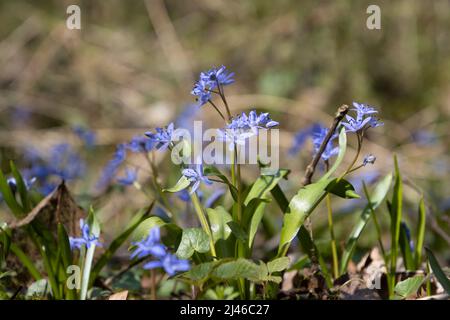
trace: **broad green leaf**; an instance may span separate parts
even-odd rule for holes
[[[352,184],[350,184],[347,180],[343,179],[337,179],[339,178],[332,180],[326,189],[328,192],[338,196],[342,198],[349,199],[360,198],[360,196],[356,193],[354,188]]]
[[[217,264],[216,262],[205,262],[207,263],[202,263],[194,266],[185,274],[189,279],[195,282],[202,282],[206,281],[213,269]]]
[[[335,172],[342,162],[344,158],[346,151],[347,143],[347,139],[345,129],[346,128],[342,127],[340,129],[338,141],[339,141],[339,151],[336,160],[331,168],[321,177],[319,181],[325,181],[329,179],[334,172]]]
[[[287,257],[280,257],[282,258],[277,258],[267,263],[268,272],[270,273],[279,272],[284,270],[288,268],[290,263],[290,259]]]
[[[164,243],[169,246],[174,246],[178,244],[181,233],[181,229],[176,225],[172,223],[168,223],[164,221],[158,216],[151,216],[140,223],[132,233],[131,238],[132,242],[137,242],[142,240],[148,236],[151,229],[157,227],[166,230],[166,235],[161,237]]]
[[[360,236],[371,216],[371,211],[376,209],[382,202],[385,198],[390,188],[392,181],[392,174],[387,174],[377,185],[373,193],[370,197],[371,202],[366,205],[362,212],[349,237],[346,242],[344,250],[341,257],[340,274],[346,273],[345,272],[352,256],[358,240]]]
[[[237,222],[233,221],[229,221],[227,224],[231,230],[234,236],[243,243],[247,243],[248,239],[248,235],[245,231]]]
[[[418,215],[418,221],[416,235],[417,236],[415,250],[414,258],[415,260],[415,269],[419,269],[422,261],[422,250],[424,242],[425,235],[426,219],[426,213],[424,201],[423,196],[422,197],[419,204]]]
[[[251,188],[244,201],[244,205],[248,205],[252,199],[258,198],[262,199],[267,197],[269,193],[279,182],[281,180],[286,177],[290,170],[285,169],[281,169],[272,175],[261,175],[253,184]]]
[[[227,223],[233,220],[232,219],[231,215],[227,212],[225,208],[221,206],[219,206],[213,209],[211,208],[207,208],[207,213],[210,224],[210,227],[212,232],[214,243],[221,239],[226,240],[231,233],[231,230]]]
[[[432,252],[427,248],[425,248],[430,265],[433,272],[435,276],[446,292],[446,293],[450,295],[450,281],[440,266],[437,260]]]
[[[176,252],[177,256],[182,259],[187,259],[191,257],[195,252],[204,253],[209,251],[210,247],[210,242],[209,237],[203,229],[199,228],[188,228],[183,230],[181,241]]]
[[[396,294],[402,298],[406,298],[414,294],[416,294],[423,282],[424,278],[421,274],[416,276],[412,277],[397,283],[394,290]]]
[[[174,193],[181,191],[189,187],[190,183],[190,182],[185,176],[181,176],[179,180],[177,181],[176,185],[170,188],[164,189],[163,192],[167,192]]]
[[[224,183],[228,186],[231,194],[235,202],[238,198],[238,192],[236,188],[223,173],[219,171],[216,167],[211,165],[206,165],[208,166],[204,166],[204,175],[207,176],[215,176],[217,177]]]
[[[296,195],[292,198],[287,211],[284,216],[282,230],[281,229],[280,241],[278,251],[278,257],[286,255],[290,244],[296,235],[306,219],[325,196],[327,193],[325,190],[331,180],[322,180],[322,179],[317,182],[313,183],[301,188]]]
[[[212,275],[220,279],[237,280],[240,278],[256,281],[261,280],[262,276],[266,276],[266,274],[261,274],[262,270],[260,265],[258,265],[252,261],[246,259],[240,258],[233,261],[223,263],[218,266],[212,273]],[[266,268],[266,266],[263,267]]]

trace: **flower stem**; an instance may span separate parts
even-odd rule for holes
[[[331,240],[331,246],[333,265],[333,274],[335,279],[339,277],[339,270],[338,268],[339,264],[337,252],[336,242],[334,233],[333,222],[332,214],[331,199],[330,194],[327,194],[326,199],[327,206],[328,212],[328,226],[330,234]]]
[[[95,250],[95,244],[91,244],[91,246],[87,249],[83,267],[82,280],[80,292],[80,300],[86,300],[87,294],[90,275],[91,268]]]
[[[191,198],[196,212],[201,225],[203,229],[209,237],[210,239],[210,247],[211,255],[215,258],[217,257],[213,239],[212,232],[205,214],[198,197],[196,193],[194,191],[191,195]]]

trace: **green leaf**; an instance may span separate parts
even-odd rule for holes
[[[371,202],[366,205],[362,212],[349,237],[346,242],[344,250],[341,257],[340,274],[346,273],[345,272],[352,256],[358,240],[360,236],[371,216],[371,210],[375,210],[382,202],[385,198],[390,188],[392,181],[392,174],[387,174],[377,185],[373,193],[370,197]]]
[[[406,223],[403,222],[401,225],[400,232],[400,238],[399,243],[403,258],[404,263],[406,270],[414,270],[414,261],[413,256],[410,245],[410,239],[408,239],[408,233]]]
[[[349,199],[360,198],[360,196],[356,193],[354,188],[353,185],[346,180],[344,179],[337,179],[339,178],[332,180],[326,189],[328,192],[338,196],[342,198]]]
[[[25,213],[22,207],[18,204],[6,179],[2,171],[0,169],[0,192],[2,193],[4,201],[16,217],[20,217],[21,216]]]
[[[267,263],[268,272],[270,273],[279,272],[284,270],[288,268],[290,263],[290,259],[287,257],[280,257],[282,258],[277,258]]]
[[[325,181],[329,179],[334,172],[335,172],[342,162],[346,153],[347,141],[345,129],[343,126],[340,128],[339,137],[339,152],[337,157],[336,160],[331,168],[321,177],[319,181]]]
[[[30,206],[28,198],[28,191],[21,175],[17,169],[13,161],[10,161],[10,166],[12,174],[16,181],[18,191],[21,199],[22,205],[23,208],[25,212],[29,212],[30,210]]]
[[[179,180],[177,181],[176,185],[170,188],[162,190],[165,192],[175,193],[185,189],[188,188],[191,183],[185,176],[181,176]]]
[[[168,223],[164,221],[158,216],[151,216],[140,223],[132,233],[131,238],[133,242],[137,242],[142,240],[148,236],[151,229],[157,227],[166,230],[167,234],[162,237],[164,244],[170,246],[174,246],[178,244],[179,238],[181,234],[181,229],[176,225],[172,223]]]
[[[217,177],[224,183],[229,187],[229,189],[234,201],[237,201],[238,197],[238,192],[236,188],[223,173],[220,172],[216,167],[211,165],[206,165],[208,166],[204,166],[204,175],[207,176],[215,176]]]
[[[218,266],[211,274],[216,277],[221,279],[232,280],[237,280],[242,278],[254,281],[258,281],[263,277],[267,275],[267,272],[262,274],[262,270],[260,265],[258,265],[252,261],[242,258],[232,261],[223,263]],[[264,268],[267,269],[265,265]]]
[[[42,276],[32,261],[18,246],[12,243],[11,242],[10,249],[11,251],[20,261],[27,269],[31,275],[36,281],[42,279]]]
[[[397,283],[394,290],[396,294],[400,296],[402,298],[406,298],[412,295],[417,293],[423,282],[424,278],[421,274],[416,276],[412,277]]]
[[[425,248],[430,265],[434,275],[442,286],[446,292],[446,293],[450,295],[450,281],[440,266],[437,260],[432,252],[427,248]]]
[[[286,255],[290,244],[296,235],[306,219],[325,196],[327,193],[325,190],[331,180],[322,180],[322,179],[317,182],[313,183],[301,188],[296,195],[292,198],[287,211],[284,216],[282,230],[281,229],[280,241],[278,251],[278,257]]]
[[[416,242],[414,258],[415,258],[415,269],[419,269],[422,259],[422,250],[424,242],[425,235],[426,219],[426,213],[424,201],[423,197],[422,195],[419,205],[418,216],[419,214],[418,221],[417,229],[416,233],[417,237]]]
[[[227,224],[228,222],[232,221],[231,215],[227,212],[225,208],[221,206],[219,206],[213,209],[211,208],[207,208],[207,213],[210,224],[210,227],[212,232],[214,243],[221,239],[227,240],[232,231]]]
[[[209,251],[210,247],[210,242],[209,237],[203,229],[199,228],[188,228],[183,230],[181,241],[176,252],[177,256],[182,259],[187,259],[191,257],[195,252],[204,253]]]
[[[286,177],[290,170],[284,169],[280,169],[271,175],[265,174],[267,175],[261,175],[253,184],[251,188],[244,201],[244,205],[248,205],[252,199],[258,198],[262,199],[267,198],[269,193],[279,182],[281,180]]]
[[[185,274],[189,279],[195,282],[199,283],[206,281],[208,277],[213,269],[217,264],[217,262],[205,262],[207,263],[202,263],[194,266]]]
[[[393,294],[393,290],[395,286],[395,278],[397,259],[399,245],[400,235],[400,229],[402,218],[402,202],[403,188],[401,175],[399,170],[398,161],[396,156],[394,156],[395,172],[395,178],[394,191],[391,206],[391,247],[390,262],[390,266],[389,270],[390,278],[389,286],[391,295]]]
[[[231,230],[234,236],[243,243],[247,243],[248,239],[248,235],[245,231],[237,222],[233,221],[229,221],[227,224]]]

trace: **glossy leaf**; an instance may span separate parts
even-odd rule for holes
[[[403,299],[409,297],[414,294],[416,294],[419,289],[423,283],[424,277],[420,275],[419,275],[412,277],[397,283],[394,290],[396,295]]]
[[[221,206],[219,206],[213,209],[211,208],[207,208],[207,213],[210,224],[210,227],[212,232],[214,243],[221,239],[227,240],[232,231],[227,224],[228,222],[232,221],[231,215],[227,212],[225,208]]]
[[[177,256],[182,259],[189,259],[195,252],[204,253],[209,251],[210,247],[210,241],[209,237],[203,229],[199,228],[190,228],[186,229],[183,229],[182,237],[180,243],[176,252]]]

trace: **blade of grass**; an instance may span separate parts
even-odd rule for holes
[[[37,281],[43,278],[41,274],[30,258],[16,245],[12,243],[10,245],[10,250],[20,261],[26,268],[30,273],[33,278]]]
[[[415,261],[415,268],[416,270],[420,268],[420,266],[422,259],[422,253],[424,242],[425,235],[426,219],[426,213],[423,195],[422,197],[419,204],[418,214],[419,216],[416,234],[416,237],[417,235],[414,257]]]
[[[450,281],[440,266],[438,262],[433,253],[429,249],[425,247],[425,248],[430,265],[433,272],[435,276],[446,292],[446,293],[450,295]]]

